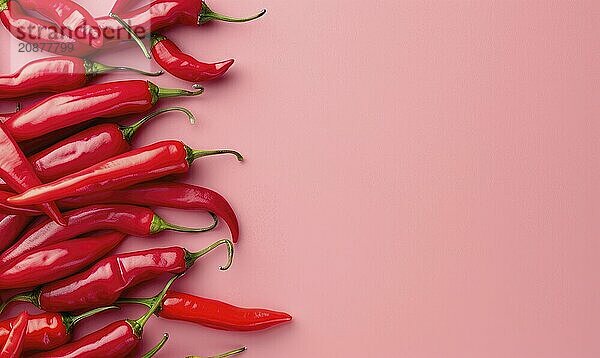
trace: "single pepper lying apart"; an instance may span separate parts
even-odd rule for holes
[[[242,154],[232,150],[194,150],[179,141],[164,141],[133,150],[105,161],[81,171],[46,184],[39,185],[22,193],[7,199],[8,203],[20,206],[31,205],[107,190],[124,188],[136,184],[175,174],[182,174],[188,172],[193,162],[197,159],[213,155],[232,154],[236,156],[239,161],[243,161]]]
[[[27,332],[29,316],[27,312],[22,312],[17,318],[14,322],[7,338],[0,352],[0,358],[17,358],[21,357],[24,345],[24,339]]]
[[[47,246],[69,240],[94,231],[103,230],[113,230],[125,233],[133,236],[144,237],[168,230],[182,232],[203,232],[208,231],[215,227],[217,220],[214,216],[215,222],[211,227],[195,229],[179,226],[168,223],[149,209],[130,205],[95,205],[74,210],[64,214],[69,226],[63,227],[47,219],[42,219],[32,225],[20,236],[19,240],[0,255],[0,265],[2,266],[13,260],[17,260],[23,255]]]
[[[286,313],[263,309],[240,308],[223,302],[179,292],[169,291],[160,304],[156,314],[162,318],[181,321],[185,321],[216,329],[231,331],[254,331],[263,330],[292,320],[291,316]],[[116,304],[141,304],[151,308],[159,297],[150,298],[120,298]]]
[[[75,275],[40,287],[33,291],[19,294],[11,298],[4,303],[0,312],[10,303],[19,301],[30,302],[44,311],[53,312],[73,311],[88,309],[95,307],[110,305],[116,302],[124,291],[140,284],[157,278],[166,273],[177,274],[183,274],[199,259],[222,245],[226,245],[228,250],[228,259],[227,264],[219,269],[226,270],[231,266],[233,258],[233,244],[228,240],[221,240],[200,251],[193,253],[182,248],[178,247],[161,248],[114,255],[104,258],[87,270]],[[157,307],[161,306],[161,302],[157,302]]]
[[[144,113],[150,110],[162,98],[185,96],[195,96],[203,93],[203,89],[194,92],[180,89],[169,89],[161,88],[148,81],[136,80],[130,80],[98,84],[52,96],[40,102],[33,106],[18,112],[5,122],[6,128],[16,141],[24,141],[39,137],[60,129],[86,122],[96,118],[110,118],[124,116],[129,114]]]
[[[190,55],[184,53],[179,49],[175,43],[168,39],[164,35],[153,33],[151,43],[152,53],[156,62],[165,70],[174,76],[189,82],[198,83],[213,80],[225,74],[235,61],[232,59],[216,63],[204,63],[197,60]]]
[[[56,358],[63,357],[94,358],[101,357],[124,358],[131,354],[141,341],[144,327],[147,322],[158,307],[158,302],[155,306],[150,308],[143,316],[136,320],[124,320],[115,322],[99,330],[54,350],[37,354],[32,356],[36,358]],[[179,276],[176,276],[170,280],[158,296],[165,295],[167,291]]]
[[[72,330],[76,324],[85,319],[105,311],[118,308],[114,306],[98,308],[78,315],[73,315],[61,313],[43,313],[29,316],[27,322],[27,330],[23,342],[23,353],[27,353],[37,351],[48,351],[59,347],[69,342],[72,337]],[[11,329],[17,318],[15,317],[0,322],[0,345],[5,344],[8,339]]]
[[[6,99],[30,96],[35,94],[44,93],[57,93],[82,88],[97,76],[115,71],[130,71],[149,76],[158,76],[162,74],[162,71],[152,73],[126,67],[116,67],[104,65],[100,63],[74,57],[61,56],[47,58],[36,60],[27,64],[13,74],[0,76],[0,99]]]

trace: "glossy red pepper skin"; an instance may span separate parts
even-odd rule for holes
[[[157,278],[167,273],[180,274],[187,270],[186,252],[183,248],[173,247],[172,248],[154,249],[136,252],[114,255],[101,260],[88,270],[72,276],[43,286],[39,289],[38,298],[38,307],[45,311],[56,312],[80,310],[112,304],[117,301],[124,291],[140,284]]]
[[[44,314],[32,315],[28,318],[28,325],[27,332],[24,338],[24,352],[39,351],[44,351],[54,349],[66,343],[70,340],[70,335],[67,331],[61,315],[57,313],[42,313]],[[12,325],[16,318],[12,318],[0,322],[0,343],[4,343],[7,339]]]
[[[103,44],[103,38],[100,31],[99,26],[93,16],[81,6],[75,2],[70,0],[57,0],[53,1],[41,0],[19,0],[20,5],[29,10],[35,11],[49,19],[59,26],[59,28],[77,41],[85,44],[97,49],[101,48]]]
[[[78,89],[83,87],[96,76],[114,71],[131,71],[145,75],[156,76],[162,72],[151,73],[137,70],[132,68],[107,66],[99,63],[88,60],[75,57],[61,56],[53,57],[35,60],[27,64],[13,74],[0,76],[0,99],[20,98],[40,93],[58,93]]]
[[[58,28],[54,23],[43,20],[27,15],[22,6],[16,1],[4,0],[0,0],[0,20],[13,36],[20,40],[33,44],[37,44],[41,49],[60,54],[67,53],[72,56],[80,57],[88,55],[96,51],[96,49],[65,34],[62,34]]]
[[[33,168],[3,123],[0,123],[0,176],[11,188],[17,192],[21,192],[27,189],[40,184],[41,180],[37,177]],[[40,207],[47,215],[60,224],[65,225],[66,223],[57,207],[55,203],[47,203],[43,202]]]
[[[31,218],[23,216],[17,215],[8,215],[0,214],[0,233],[2,233],[0,236],[0,252],[1,252],[12,244],[17,238],[29,223],[31,220]]]
[[[216,63],[206,63],[196,60],[193,56],[183,53],[174,42],[168,39],[164,35],[152,34],[152,52],[154,60],[165,70],[174,76],[186,81],[197,83],[213,80],[225,74],[235,61],[232,59]]]
[[[73,126],[61,129],[48,134],[25,141],[19,142],[19,145],[25,154],[29,156],[37,153],[48,148],[62,140],[64,140],[81,132],[95,125],[99,124],[100,120],[91,120],[93,121],[86,122]]]
[[[5,124],[7,128],[17,141],[29,140],[69,126],[76,125],[94,118],[115,117],[149,111],[158,100],[153,95],[147,81],[133,80],[129,81],[112,82],[94,85],[50,97],[39,103],[12,116]]]
[[[111,232],[89,237],[70,240],[45,247],[31,252],[20,257],[18,261],[12,261],[5,265],[0,266],[0,290],[35,287],[75,274],[93,264],[120,244],[125,239],[126,234],[118,232]]]
[[[22,312],[13,323],[12,328],[3,347],[0,352],[0,358],[17,358],[21,357],[24,345],[25,336],[27,332],[29,316],[27,312]]]
[[[8,203],[15,205],[29,205],[102,191],[120,189],[139,183],[149,181],[170,175],[186,173],[195,159],[209,155],[222,154],[233,154],[237,156],[238,160],[242,161],[243,157],[237,152],[227,150],[211,151],[195,151],[178,141],[163,141],[148,146],[133,150],[105,161],[81,171],[64,177],[51,183],[40,185],[23,193],[7,199]]]
[[[138,346],[140,339],[135,334],[130,324],[124,321],[119,321],[111,324],[76,341],[49,352],[38,353],[32,356],[32,358],[94,358],[103,357],[118,358],[127,357]]]

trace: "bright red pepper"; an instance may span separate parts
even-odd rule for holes
[[[73,311],[113,304],[119,299],[123,292],[142,283],[155,279],[164,274],[182,274],[200,258],[221,245],[227,245],[228,251],[228,263],[220,269],[227,270],[231,265],[233,257],[233,243],[228,240],[221,240],[200,251],[193,253],[179,247],[161,248],[113,255],[103,259],[87,270],[75,275],[44,285],[33,291],[19,294],[6,301],[4,305],[20,301],[32,303],[44,311],[53,312]],[[159,307],[162,302],[156,302]]]
[[[57,358],[61,357],[82,358],[95,358],[100,357],[125,358],[135,350],[142,338],[144,326],[158,307],[152,307],[143,316],[136,320],[124,320],[115,322],[93,333],[87,335],[76,341],[72,342],[52,351],[38,354],[33,356],[35,358]],[[175,277],[168,282],[162,292],[163,296],[177,277]]]
[[[114,309],[118,307],[111,306],[97,309],[75,316],[67,314],[53,313],[43,313],[29,316],[27,327],[27,331],[24,338],[23,351],[25,353],[36,351],[48,351],[59,347],[67,343],[71,340],[71,334],[74,326],[82,320],[90,317],[110,309]],[[16,318],[14,317],[0,322],[0,344],[5,344]]]
[[[178,292],[170,291],[163,299],[157,314],[162,318],[181,321],[185,321],[216,329],[232,331],[256,331],[266,329],[292,320],[292,317],[286,313],[263,309],[245,308],[238,307],[219,301]],[[125,303],[142,304],[150,308],[156,302],[157,297],[150,298],[123,298],[118,300],[117,303]]]
[[[52,1],[40,0],[19,0],[20,5],[29,10],[34,11],[44,16],[52,21],[60,27],[62,33],[66,33],[71,37],[78,41],[88,44],[94,48],[99,49],[103,46],[103,38],[100,31],[99,26],[93,16],[81,6],[73,1],[69,0],[56,0]]]
[[[25,228],[31,220],[31,218],[19,215],[8,215],[0,214],[0,233],[2,233],[0,236],[0,252],[1,252],[12,244],[14,241]]]
[[[98,261],[121,243],[127,235],[119,232],[110,232],[104,234],[71,240],[40,248],[22,256],[17,260],[12,261],[0,266],[0,290],[4,290],[35,287],[75,274]]]
[[[223,219],[228,224],[234,242],[239,241],[239,225],[236,214],[231,206],[223,196],[210,189],[188,184],[172,182],[151,182],[141,184],[124,189],[112,191],[104,191],[82,196],[67,198],[58,202],[60,209],[73,209],[96,204],[124,204],[154,207],[165,207],[179,209],[205,211],[212,213]],[[34,207],[22,207],[12,206],[6,203],[6,199],[15,193],[0,191],[0,212],[5,211],[9,214],[15,214],[29,216],[36,216],[42,214]]]
[[[0,358],[19,358],[22,353],[24,345],[24,339],[27,332],[29,317],[28,313],[24,311],[17,318],[14,322],[11,329],[6,341],[3,346],[2,350],[0,352]]]
[[[29,227],[15,244],[0,254],[0,265],[4,265],[13,260],[17,260],[24,255],[37,249],[68,240],[97,230],[113,230],[125,233],[133,236],[144,237],[168,230],[183,232],[204,232],[216,227],[216,216],[214,225],[207,228],[197,229],[188,228],[170,224],[149,209],[141,207],[126,205],[94,205],[65,213],[65,218],[69,225],[66,227],[62,227],[47,219],[40,220]]]
[[[104,123],[104,120],[96,119],[65,128],[60,129],[51,133],[28,140],[19,142],[19,145],[25,154],[29,156],[37,153],[48,148],[62,140],[66,139],[79,133],[95,125]]]
[[[151,76],[157,76],[163,73],[162,71],[152,73],[126,67],[116,67],[104,65],[100,63],[74,57],[60,56],[36,60],[27,64],[13,74],[0,76],[0,99],[6,99],[24,97],[41,93],[58,93],[81,88],[97,76],[115,71],[130,71],[144,75]]]
[[[52,96],[29,108],[23,110],[12,116],[5,124],[7,129],[17,141],[23,141],[39,137],[60,129],[86,122],[95,118],[110,118],[147,112],[162,98],[182,96],[193,96],[201,94],[204,90],[194,92],[178,89],[168,89],[160,88],[148,81],[136,80],[123,81],[98,84]]]
[[[40,184],[41,180],[37,177],[33,168],[10,134],[8,132],[4,124],[0,122],[0,176],[11,188],[17,192],[22,192],[27,189]],[[51,218],[60,224],[65,225],[66,223],[58,209],[56,204],[48,202],[42,202],[40,208]]]
[[[206,151],[194,150],[178,141],[163,141],[122,154],[81,171],[64,177],[48,184],[43,184],[7,199],[8,203],[21,206],[30,205],[107,190],[125,188],[129,186],[174,174],[182,174],[188,172],[191,164],[197,159],[208,156],[222,154],[234,154],[241,162],[244,158],[237,152],[230,150],[224,150]]]
[[[0,0],[0,20],[13,36],[18,39],[37,46],[38,49],[59,54],[63,54],[68,53],[72,56],[81,57],[95,52],[97,49],[84,42],[71,37],[63,32],[54,23],[33,17],[28,15],[23,7],[16,1],[4,0]]]
[[[130,12],[121,14],[117,11],[112,11],[118,13],[123,21],[127,23],[132,30],[140,37],[148,36],[151,33],[170,26],[177,25],[197,26],[213,20],[232,22],[246,22],[260,17],[266,13],[265,9],[256,15],[248,18],[235,18],[229,17],[216,13],[209,8],[204,1],[196,0],[156,0],[149,4]],[[96,19],[103,33],[105,40],[105,44],[115,44],[132,39],[129,33],[120,22],[109,16]]]
[[[151,48],[155,61],[165,70],[174,76],[186,81],[197,83],[212,80],[221,76],[233,65],[234,60],[232,59],[216,63],[208,63],[200,62],[190,55],[183,53],[174,42],[159,34],[152,34]]]

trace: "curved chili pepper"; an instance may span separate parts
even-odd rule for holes
[[[263,330],[292,320],[292,317],[286,313],[263,309],[240,308],[220,301],[210,299],[173,291],[169,291],[163,299],[159,309],[156,314],[162,318],[181,321],[185,321],[216,329],[231,331],[254,331]],[[117,301],[118,304],[140,304],[150,307],[155,303],[157,297],[150,298],[122,298]]]
[[[24,216],[18,215],[8,215],[0,214],[0,233],[2,233],[0,236],[0,252],[10,246],[18,236],[25,228],[31,220],[30,218]]]
[[[60,56],[41,59],[30,62],[13,74],[0,76],[0,99],[6,99],[24,97],[40,93],[58,93],[81,88],[97,76],[116,71],[129,71],[148,76],[159,76],[164,72],[162,71],[152,73],[126,67],[115,67],[106,65],[88,60],[75,57]]]
[[[210,189],[188,184],[172,182],[151,182],[141,184],[124,189],[112,191],[104,191],[82,196],[67,198],[58,202],[60,209],[73,209],[96,204],[125,204],[155,207],[165,207],[179,209],[205,211],[215,214],[226,222],[231,232],[233,243],[239,241],[239,225],[236,214],[231,206],[223,196]],[[26,207],[12,206],[5,201],[15,193],[0,191],[0,212],[5,211],[9,214],[14,214],[30,216],[36,216],[42,214],[34,207]]]
[[[66,32],[71,37],[78,41],[85,43],[97,49],[101,48],[103,44],[103,38],[100,31],[99,26],[93,16],[81,6],[73,1],[69,0],[56,0],[52,1],[42,0],[19,0],[19,3],[25,8],[36,12],[48,18],[58,25],[62,33]]]
[[[180,232],[203,232],[208,231],[215,227],[217,220],[214,216],[215,223],[209,227],[197,229],[183,227],[168,223],[149,209],[141,207],[126,205],[96,205],[75,210],[65,213],[65,218],[69,225],[66,227],[62,227],[47,219],[40,220],[25,231],[17,242],[0,255],[0,265],[4,265],[13,260],[19,259],[23,255],[31,252],[39,248],[58,243],[98,230],[115,230],[132,236],[145,237],[168,230]]]
[[[119,232],[110,232],[105,234],[66,241],[35,250],[5,265],[0,266],[0,290],[36,287],[75,274],[98,261],[121,243],[127,235]]]
[[[162,98],[184,96],[195,96],[203,93],[203,88],[195,92],[178,89],[169,89],[161,88],[148,81],[136,80],[131,80],[98,84],[52,96],[27,109],[21,111],[10,118],[5,124],[7,129],[17,141],[23,141],[35,138],[69,126],[80,124],[95,118],[109,118],[147,112]]]
[[[100,357],[123,358],[128,356],[138,345],[142,338],[144,326],[153,314],[157,307],[152,307],[143,316],[136,320],[124,320],[115,322],[97,331],[52,351],[37,354],[32,357],[39,358],[57,358],[61,357],[82,358],[95,358]],[[176,276],[169,281],[161,293],[164,295],[173,283],[180,276]]]
[[[223,239],[198,252],[192,252],[180,247],[169,247],[112,255],[101,260],[87,270],[75,275],[44,285],[33,291],[19,294],[6,301],[3,307],[17,301],[28,302],[45,311],[51,312],[74,311],[112,304],[116,302],[123,292],[142,283],[155,279],[166,273],[183,274],[200,258],[222,245],[227,245],[228,253],[228,262],[220,270],[228,270],[232,263],[234,250],[232,241]]]
[[[27,15],[22,6],[16,1],[4,0],[0,0],[0,20],[13,36],[18,39],[36,45],[39,49],[60,54],[68,53],[73,56],[82,57],[90,54],[98,50],[88,44],[77,40],[61,32],[57,25],[53,23]]]
[[[122,21],[120,22],[110,16],[98,18],[96,20],[102,30],[106,45],[112,45],[133,39],[130,33],[134,32],[140,37],[145,37],[151,33],[170,26],[177,25],[198,26],[213,20],[229,22],[244,22],[253,20],[262,16],[267,12],[263,10],[256,15],[246,18],[235,18],[222,15],[211,10],[204,1],[196,0],[156,0],[149,4],[127,13],[119,13],[118,9],[113,9],[113,13],[119,14]],[[130,30],[126,30],[122,23],[126,23],[130,28]]]
[[[234,60],[232,59],[216,63],[204,63],[197,60],[190,55],[183,53],[174,42],[162,35],[153,33],[151,43],[152,53],[156,62],[165,70],[174,76],[186,81],[197,83],[212,80],[221,76],[233,65]]]
[[[24,311],[17,318],[12,326],[12,328],[2,349],[0,352],[0,358],[19,358],[23,350],[24,344],[24,339],[27,332],[29,317],[28,313]]]
[[[194,150],[178,141],[163,141],[122,154],[81,171],[67,176],[47,184],[43,184],[7,199],[9,204],[18,205],[30,205],[107,190],[124,188],[139,183],[153,180],[169,175],[186,173],[195,160],[207,156],[223,154],[234,154],[241,162],[244,158],[237,152],[230,150],[224,150],[206,151]]]
[[[14,191],[21,192],[33,186],[41,184],[41,180],[37,177],[33,168],[15,141],[8,132],[4,124],[0,122],[0,176]],[[58,209],[55,203],[40,203],[42,211],[59,224],[66,225],[65,221]]]
[[[29,156],[37,153],[48,148],[62,140],[75,135],[95,125],[103,123],[103,120],[96,119],[65,128],[60,129],[39,137],[24,141],[19,142],[19,145],[25,154]]]
[[[43,313],[29,316],[26,332],[23,343],[23,352],[26,353],[34,351],[46,351],[55,349],[67,343],[71,340],[71,333],[76,324],[85,319],[105,311],[118,308],[113,306],[94,309],[76,316],[62,313]],[[16,318],[14,317],[0,322],[0,344],[5,344]]]

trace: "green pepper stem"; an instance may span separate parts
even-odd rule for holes
[[[162,349],[165,344],[169,338],[169,334],[168,333],[164,333],[163,337],[155,347],[151,349],[151,350],[142,356],[142,358],[151,358],[161,349]]]
[[[134,304],[143,305],[147,307],[148,308],[152,307],[152,306],[156,300],[156,295],[155,297],[147,298],[121,298],[115,303],[120,304]]]
[[[86,75],[93,77],[97,75],[111,72],[120,71],[132,72],[143,75],[148,76],[156,77],[164,74],[164,70],[160,70],[155,72],[149,72],[129,67],[121,66],[111,66],[96,62],[92,61],[84,60],[85,65]]]
[[[147,322],[150,318],[160,306],[162,302],[162,299],[166,296],[167,292],[177,279],[181,277],[184,274],[180,274],[175,276],[169,280],[162,290],[157,296],[157,300],[154,303],[145,314],[136,320],[130,322],[134,323],[133,327],[136,334],[141,337],[144,327]]]
[[[151,59],[152,58],[150,53],[148,49],[147,49],[142,41],[137,35],[134,31],[129,24],[128,24],[120,17],[118,15],[111,12],[109,16],[117,21],[132,38],[140,48],[144,54],[147,59]]]
[[[247,347],[241,347],[241,348],[224,353],[214,356],[208,357],[205,358],[224,358],[229,357],[245,352],[247,349]],[[189,356],[185,358],[201,358],[203,357],[197,356]]]
[[[160,88],[159,86],[158,91],[158,98],[168,98],[172,97],[191,96],[196,96],[201,94],[205,92],[203,87],[193,87],[199,90],[197,91],[192,91],[180,89]]]
[[[144,117],[140,120],[132,125],[128,126],[124,126],[120,127],[121,132],[122,131],[124,138],[127,142],[130,142],[138,130],[146,123],[152,119],[162,114],[169,112],[175,111],[179,111],[185,113],[192,124],[195,124],[195,118],[192,112],[186,108],[180,107],[173,107],[169,108],[166,108],[150,114]]]
[[[219,218],[213,213],[209,213],[213,219],[213,224],[208,227],[202,228],[190,228],[182,226],[172,224],[167,222],[162,218],[157,215],[155,215],[152,221],[150,229],[150,234],[155,234],[164,231],[172,231],[190,233],[197,233],[210,231],[214,229],[218,224]]]
[[[202,9],[199,15],[198,20],[198,26],[213,20],[228,22],[236,22],[238,23],[243,22],[247,22],[258,18],[262,16],[266,13],[266,9],[261,10],[259,13],[253,16],[245,18],[236,18],[223,15],[212,11],[204,1],[202,1]]]
[[[243,156],[238,152],[233,150],[195,150],[186,146],[187,156],[187,160],[190,165],[196,160],[200,158],[209,156],[226,154],[230,154],[235,155],[240,162],[244,160]]]
[[[39,299],[40,291],[36,289],[36,290],[18,294],[12,297],[5,302],[0,306],[0,315],[8,305],[13,302],[26,302],[30,303],[39,308],[40,308]]]
[[[200,258],[215,250],[217,248],[225,244],[227,247],[228,260],[225,266],[220,266],[220,270],[224,271],[229,269],[232,265],[234,254],[234,245],[230,240],[226,239],[222,239],[199,251],[194,253],[190,252],[186,252],[186,266],[189,268]]]
[[[82,320],[88,318],[105,311],[113,309],[119,309],[119,306],[108,306],[94,309],[76,316],[67,315],[63,315],[63,322],[66,328],[66,332],[71,332],[73,327]]]

